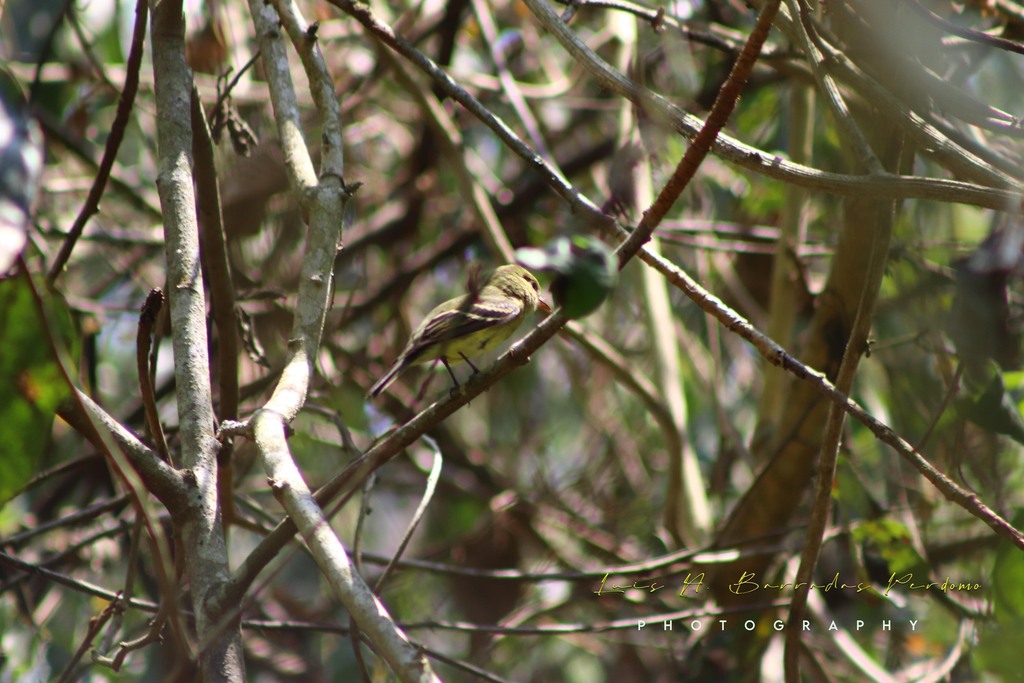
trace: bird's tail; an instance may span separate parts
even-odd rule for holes
[[[395,362],[385,375],[384,375],[368,390],[367,395],[371,399],[375,398],[381,393],[393,382],[400,372],[407,367],[406,358],[402,357]]]

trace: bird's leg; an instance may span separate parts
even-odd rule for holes
[[[442,357],[440,359],[444,366],[448,372],[454,384],[454,388],[458,388],[460,385],[448,362],[446,358]]]
[[[459,354],[462,358],[472,369],[474,374],[478,374],[480,371],[464,353],[460,352]]]
[[[440,359],[447,370],[454,384],[454,385],[450,390],[449,395],[454,398],[461,391],[461,387],[446,358],[442,357]]]

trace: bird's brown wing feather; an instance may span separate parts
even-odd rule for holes
[[[442,344],[450,340],[467,336],[484,329],[512,321],[522,313],[523,303],[514,300],[490,301],[478,300],[464,307],[455,308],[439,315],[429,317],[429,321],[418,337],[415,348],[410,348],[407,354],[410,362],[415,362],[417,357],[426,349],[436,344]]]

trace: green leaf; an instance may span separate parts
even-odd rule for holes
[[[886,562],[887,570],[898,575],[912,574],[919,584],[926,582],[931,573],[929,565],[917,552],[909,541],[910,532],[902,522],[889,518],[882,518],[875,520],[861,522],[853,528],[853,538],[873,550]]]
[[[44,301],[45,319],[41,314],[27,276],[0,280],[0,359],[0,443],[4,443],[4,465],[0,470],[0,504],[9,501],[39,468],[51,430],[56,407],[71,393],[52,350],[51,337],[70,350],[75,336],[70,314],[64,302],[53,296]]]

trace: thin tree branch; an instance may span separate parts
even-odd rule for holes
[[[303,261],[290,345],[290,355],[278,384],[268,402],[252,416],[249,425],[275,495],[298,526],[312,554],[331,587],[395,674],[403,681],[436,681],[428,661],[395,625],[387,611],[358,574],[344,548],[309,491],[289,451],[284,429],[302,407],[309,389],[332,290],[333,269],[348,193],[344,187],[340,112],[329,73],[315,41],[316,27],[307,27],[294,3],[279,0],[274,7],[252,0],[250,6],[271,91],[279,132],[286,150],[290,180],[311,222]],[[285,51],[275,24],[278,13],[305,67],[323,124],[322,170],[319,183],[314,175],[302,134]],[[233,603],[222,594],[219,604],[226,608]]]
[[[759,331],[744,318],[697,284],[688,274],[663,258],[641,251],[640,259],[657,269],[702,309],[710,314],[729,330],[750,343],[764,358],[811,385],[817,392],[847,411],[849,415],[869,429],[878,439],[891,447],[926,478],[949,500],[983,521],[998,534],[1008,539],[1019,548],[1024,549],[1024,535],[984,503],[974,494],[961,488],[932,465],[912,446],[887,425],[876,419],[858,404],[836,389],[824,374],[803,364],[767,336]]]
[[[400,559],[425,513],[426,509],[433,497],[441,472],[443,461],[440,451],[434,448],[433,462],[421,500],[415,511],[399,544],[391,559],[385,567],[374,586],[374,592],[380,594],[387,580],[395,569],[396,564]]]
[[[45,568],[10,555],[0,550],[0,563],[26,573],[44,578],[58,584],[72,589],[83,594],[106,600],[112,603],[120,598],[119,593],[111,591],[86,581],[75,579],[69,576]],[[127,602],[130,607],[154,613],[159,609],[158,605],[150,601],[130,597]]]
[[[87,198],[48,272],[47,283],[52,286],[64,269],[77,241],[81,236],[89,219],[99,211],[99,202],[103,194],[129,121],[138,87],[145,35],[148,17],[148,3],[144,0],[138,0],[136,7],[136,17],[131,46],[126,65],[126,78],[119,100],[109,136],[106,141],[103,157]]]
[[[301,60],[308,79],[316,108],[320,114],[322,127],[320,152],[321,160],[321,179],[334,175],[344,186],[343,173],[344,169],[343,130],[341,108],[331,75],[324,61],[317,37],[318,24],[307,25],[297,4],[292,0],[272,0],[273,5]]]
[[[239,399],[239,340],[235,296],[224,228],[221,195],[215,159],[215,147],[197,87],[193,84],[190,110],[193,135],[192,148],[195,159],[195,182],[199,215],[201,244],[200,259],[210,280],[211,315],[217,331],[217,375],[219,390],[219,421],[232,420],[238,417]],[[234,471],[232,461],[233,443],[225,439],[217,456],[218,499],[221,505],[224,524],[230,524],[235,517],[232,488]]]
[[[84,393],[76,389],[75,399],[58,408],[57,414],[99,449],[106,449],[101,435],[92,428],[93,423],[102,425],[109,433],[128,459],[132,469],[136,471],[145,483],[145,487],[172,511],[185,503],[189,488],[185,478],[148,447]]]
[[[205,640],[221,616],[212,611],[211,594],[228,579],[228,559],[217,492],[217,441],[215,437],[206,320],[205,293],[201,264],[192,161],[191,99],[193,83],[185,59],[183,8],[180,0],[165,0],[156,5],[152,22],[153,62],[157,112],[158,172],[157,183],[164,215],[168,286],[179,421],[180,461],[194,483],[187,508],[177,510],[181,522],[180,535],[188,568],[197,635],[204,646],[200,652],[200,666],[206,683],[245,680],[241,636],[238,626],[219,632],[219,637],[210,643]]]
[[[798,683],[800,679],[799,663],[800,641],[798,627],[803,618],[811,581],[820,553],[827,527],[832,517],[834,484],[846,413],[841,405],[833,403],[829,408],[819,456],[811,513],[795,581],[798,586],[793,595],[788,619],[784,655],[784,670],[787,683]],[[874,316],[875,306],[885,271],[895,218],[895,206],[893,202],[871,202],[870,206],[852,208],[853,200],[847,200],[846,230],[860,228],[863,213],[877,219],[868,222],[873,225],[867,271],[864,277],[855,317],[836,378],[836,390],[846,396],[850,394],[860,361],[865,351]],[[898,158],[885,160],[891,164],[898,164],[899,144],[896,151],[887,156]]]
[[[118,598],[108,604],[99,615],[89,619],[88,627],[78,647],[64,668],[60,676],[56,679],[56,683],[68,683],[79,676],[78,665],[82,658],[89,649],[93,640],[99,633],[105,625],[118,611],[124,609]]]

